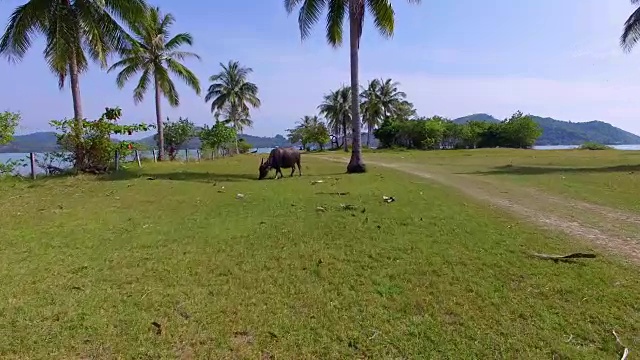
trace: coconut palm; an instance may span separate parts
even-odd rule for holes
[[[382,104],[380,95],[381,83],[379,79],[375,79],[370,81],[365,89],[360,93],[361,101],[362,124],[367,126],[367,147],[369,147],[371,135],[374,129],[379,126],[383,118],[384,109]]]
[[[392,81],[392,79],[388,79],[384,80],[380,80],[379,95],[380,102],[383,109],[383,117],[396,116],[398,112],[398,110],[402,103],[406,98],[406,93],[398,90],[399,82]]]
[[[238,61],[229,61],[227,65],[220,63],[222,71],[210,77],[209,80],[212,84],[208,88],[205,98],[205,102],[212,101],[211,106],[211,113],[219,115],[224,114],[229,122],[236,128],[237,132],[241,132],[246,127],[252,126],[252,122],[250,116],[250,108],[259,108],[261,104],[258,94],[258,88],[256,84],[248,81],[248,76],[253,72],[252,68],[241,66]],[[238,142],[238,138],[236,135],[236,151],[239,155]]]
[[[319,21],[321,14],[325,7],[328,11],[326,29],[326,39],[331,46],[336,47],[341,45],[343,38],[343,24],[347,13],[349,21],[349,33],[351,80],[352,94],[359,94],[358,66],[359,46],[363,28],[365,13],[367,9],[373,17],[373,21],[379,32],[386,37],[392,37],[394,30],[394,12],[389,0],[284,0],[285,9],[290,15],[298,6],[300,7],[298,19],[300,32],[303,39],[308,38],[312,26]],[[365,172],[366,168],[361,156],[361,127],[359,110],[359,96],[352,96],[351,116],[353,127],[353,142],[351,159],[347,167],[347,173],[353,173]],[[420,4],[421,0],[406,0],[410,3]]]
[[[351,87],[344,86],[339,89],[331,92],[324,96],[323,102],[318,107],[321,114],[327,119],[329,129],[334,135],[339,136],[341,129],[343,137],[344,151],[348,152],[347,132],[349,122],[353,113],[351,109],[352,104]]]
[[[620,39],[620,43],[623,49],[628,52],[631,51],[636,44],[640,39],[640,0],[631,0],[632,5],[638,5],[638,7],[629,17],[624,24],[623,28],[623,32]]]
[[[158,7],[149,8],[143,20],[131,25],[132,35],[127,37],[128,44],[119,51],[122,59],[111,66],[108,71],[121,69],[115,81],[120,89],[135,75],[142,73],[134,90],[134,100],[136,104],[143,100],[150,83],[154,86],[157,127],[157,138],[159,151],[158,159],[163,160],[165,148],[163,125],[161,111],[161,97],[166,98],[171,107],[177,107],[181,101],[170,74],[174,75],[182,80],[199,95],[201,91],[199,81],[193,72],[183,65],[180,61],[190,57],[199,59],[198,55],[190,52],[180,51],[179,48],[184,45],[192,46],[193,38],[189,33],[180,33],[170,38],[170,29],[176,19],[170,14],[162,14]]]
[[[64,1],[42,0],[30,0],[17,7],[9,18],[4,34],[0,39],[0,53],[12,61],[22,60],[31,46],[35,35],[42,35],[45,39],[44,57],[54,75],[58,77],[59,86],[62,90],[68,76],[70,83],[74,113],[74,117],[81,126],[83,118],[80,91],[80,74],[87,70],[89,59],[99,63],[103,68],[107,68],[107,56],[112,52],[119,49],[123,46],[126,33],[116,20],[117,19],[129,24],[134,24],[143,17],[146,6],[144,0],[68,0]],[[83,162],[80,146],[76,151],[76,168]],[[82,128],[78,125],[75,136],[80,140]]]

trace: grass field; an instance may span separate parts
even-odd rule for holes
[[[375,151],[367,154],[368,159],[405,162],[425,165],[432,171],[439,171],[452,174],[461,174],[502,182],[508,182],[527,187],[539,188],[545,191],[577,199],[628,210],[640,213],[640,202],[637,197],[640,192],[640,151],[627,151],[543,150],[483,149],[481,150],[453,151]]]
[[[633,353],[640,348],[640,280],[637,268],[610,254],[573,264],[557,263],[529,257],[528,252],[558,253],[597,250],[588,243],[568,238],[558,232],[545,231],[438,183],[385,168],[371,166],[368,174],[343,176],[345,165],[305,156],[302,177],[257,181],[257,157],[244,156],[196,164],[148,164],[140,173],[132,172],[104,179],[85,177],[0,182],[0,280],[0,337],[0,358],[155,358],[212,359],[397,358],[416,359],[550,358],[613,359],[621,352],[611,331],[615,330]],[[383,195],[396,197],[395,203],[382,202]]]

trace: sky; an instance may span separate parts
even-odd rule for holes
[[[518,110],[535,115],[576,122],[601,120],[640,135],[640,48],[627,54],[619,47],[619,38],[624,22],[635,8],[627,0],[496,0],[489,2],[474,0],[436,1],[423,0],[421,5],[411,5],[401,0],[393,0],[396,21],[394,38],[386,39],[379,35],[371,22],[366,21],[360,51],[360,80],[362,85],[374,78],[391,78],[398,82],[422,116],[438,115],[454,118],[476,113],[487,113],[503,119]],[[189,50],[200,54],[201,60],[187,60],[186,65],[199,77],[204,92],[209,84],[208,77],[220,71],[220,63],[236,60],[253,69],[250,80],[258,85],[262,106],[252,112],[254,127],[244,132],[262,137],[282,134],[303,116],[316,114],[323,95],[349,81],[349,56],[347,43],[335,50],[326,44],[324,23],[318,23],[308,39],[301,41],[296,14],[287,15],[282,0],[241,0],[209,2],[161,0],[147,0],[177,17],[172,32],[190,32],[196,41]],[[48,121],[73,116],[70,88],[59,90],[57,80],[42,60],[43,42],[38,40],[21,63],[13,64],[0,57],[0,110],[20,111],[23,119],[18,134],[49,130]],[[121,90],[115,84],[115,75],[94,65],[80,79],[84,116],[97,119],[106,107],[120,106],[123,111],[123,123],[145,122],[155,123],[154,97],[152,91],[138,106],[133,103],[132,92],[137,78]],[[198,125],[214,123],[209,104],[176,79],[182,103],[176,109],[163,102],[163,117],[187,117]],[[10,14],[23,0],[5,0],[0,2],[0,20],[3,28]]]

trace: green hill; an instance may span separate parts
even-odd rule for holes
[[[579,145],[588,141],[611,145],[622,144],[640,144],[640,137],[636,135],[601,121],[579,122],[572,122],[562,121],[546,117],[531,116],[534,120],[541,126],[543,133],[535,145]],[[471,121],[480,121],[497,123],[499,120],[490,115],[489,114],[475,114],[455,119],[454,122],[462,124]]]

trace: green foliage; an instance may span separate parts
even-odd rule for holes
[[[243,154],[248,153],[253,147],[253,145],[243,139],[238,139],[237,145],[235,144],[231,145],[231,150],[237,152],[235,153]]]
[[[12,141],[16,129],[21,119],[21,114],[8,111],[0,112],[0,145],[4,145]]]
[[[327,126],[320,120],[318,116],[304,116],[294,129],[287,129],[289,141],[293,144],[298,142],[302,144],[303,148],[308,149],[308,144],[315,144],[320,150],[324,150],[324,145],[330,141],[330,135]]]
[[[72,160],[76,162],[78,153],[82,154],[82,160],[77,166],[78,170],[85,172],[104,172],[108,170],[117,150],[122,158],[130,153],[134,148],[132,143],[127,141],[113,142],[111,135],[131,135],[135,132],[148,131],[154,125],[142,124],[123,125],[117,123],[122,114],[120,108],[106,108],[104,113],[98,120],[90,121],[85,119],[79,124],[75,119],[53,120],[49,124],[57,130],[57,140],[63,151],[73,153]],[[83,134],[80,139],[77,134]]]
[[[177,152],[187,141],[196,136],[196,125],[187,118],[180,117],[178,121],[173,122],[168,119],[163,123],[164,133],[164,140],[165,150],[167,150],[171,161],[175,160]],[[156,141],[158,135],[156,133]]]
[[[502,139],[501,147],[518,148],[528,148],[532,147],[536,139],[542,135],[542,131],[539,125],[532,119],[530,115],[523,115],[522,112],[518,111],[508,119],[507,119],[499,125]]]
[[[612,149],[612,147],[598,143],[594,142],[586,142],[582,144],[581,144],[578,149],[583,150],[608,150]]]
[[[342,136],[344,145],[346,151],[347,145],[347,137],[350,132],[350,128],[348,125],[351,121],[352,114],[351,109],[352,100],[351,97],[351,87],[344,86],[339,89],[332,91],[324,96],[323,102],[318,107],[321,115],[324,116],[328,123],[327,124],[329,133],[337,137]]]
[[[44,57],[52,72],[58,76],[60,89],[64,86],[65,80],[69,73],[69,65],[73,62],[82,74],[88,67],[87,56],[105,68],[108,55],[121,48],[126,33],[115,17],[129,24],[135,24],[141,20],[144,14],[145,4],[144,0],[116,1],[44,1],[30,0],[16,8],[9,18],[5,31],[0,41],[0,53],[12,60],[21,60],[31,46],[35,35],[43,35],[46,43]]]
[[[234,127],[226,125],[224,122],[217,120],[213,127],[209,127],[205,125],[198,135],[201,141],[203,149],[213,149],[219,151],[223,145],[227,144],[233,141],[236,137],[237,133]]]
[[[415,149],[444,149],[490,147],[530,148],[541,134],[540,128],[531,117],[520,112],[516,112],[513,116],[500,123],[488,123],[476,121],[472,121],[462,124],[458,124],[450,120],[437,116],[431,118],[403,119],[399,118],[393,119],[386,119],[378,129],[373,133],[380,142],[380,147],[388,148],[397,146]]]
[[[9,160],[2,162],[0,162],[0,177],[3,177],[9,175],[14,174],[16,170],[20,167],[24,167],[28,165],[25,159],[9,159]]]

